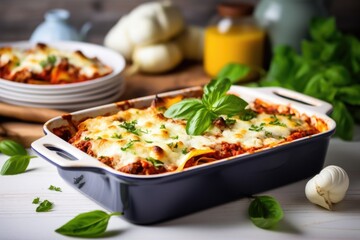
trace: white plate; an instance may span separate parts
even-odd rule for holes
[[[2,101],[11,104],[24,106],[35,107],[46,108],[62,110],[69,111],[75,111],[92,107],[99,106],[117,101],[123,93],[125,89],[125,84],[122,84],[118,92],[109,97],[102,99],[80,103],[76,103],[52,104],[39,103],[39,104],[13,100],[7,99],[2,99]]]
[[[79,50],[83,52],[85,56],[92,57],[96,57],[105,64],[113,68],[113,72],[112,73],[103,77],[83,82],[66,84],[46,85],[41,85],[20,83],[2,79],[0,77],[0,86],[6,86],[8,90],[15,89],[22,91],[36,93],[46,92],[51,93],[58,93],[86,91],[87,90],[102,86],[107,83],[112,81],[114,77],[119,76],[125,68],[125,60],[123,56],[112,50],[98,45],[88,43],[67,41],[62,41],[60,42],[56,42],[48,43],[49,46],[59,49],[67,51],[74,51]],[[1,43],[0,47],[4,46],[8,46],[27,49],[32,47],[36,44],[26,41],[17,42]]]
[[[73,99],[85,97],[96,97],[96,95],[100,94],[124,83],[123,79],[120,78],[116,80],[118,81],[114,81],[101,87],[84,91],[79,92],[67,93],[52,93],[44,92],[40,94],[41,93],[25,93],[20,91],[10,90],[1,86],[0,87],[0,96],[12,96],[17,98],[20,100],[31,97],[31,98],[40,99],[48,99],[50,98],[55,100],[56,99],[60,100],[66,98]]]
[[[23,93],[8,92],[8,90],[4,90],[0,88],[0,99],[5,100],[12,100],[22,102],[42,104],[54,104],[52,103],[58,104],[71,103],[88,102],[97,100],[105,98],[117,93],[123,86],[124,82],[119,83],[115,82],[115,84],[108,85],[103,89],[96,89],[96,92],[92,91],[87,91],[83,93],[85,95],[67,95],[69,96],[63,95],[27,95]]]

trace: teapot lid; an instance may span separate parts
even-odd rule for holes
[[[45,14],[45,19],[48,20],[61,20],[65,21],[65,20],[69,19],[70,15],[69,11],[64,9],[54,9],[47,11]]]

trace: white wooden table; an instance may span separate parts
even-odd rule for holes
[[[145,240],[150,239],[159,240],[210,239],[360,239],[360,137],[359,133],[355,142],[345,142],[335,138],[331,140],[326,160],[325,165],[335,164],[344,168],[350,176],[350,187],[344,200],[335,206],[335,211],[328,211],[309,203],[304,194],[305,180],[263,193],[273,196],[280,202],[283,208],[285,217],[275,230],[265,230],[255,227],[247,217],[248,199],[242,199],[180,218],[152,226],[139,226],[131,224],[120,218],[116,217],[111,218],[107,231],[103,237],[107,239]],[[0,176],[0,240],[11,239],[71,239],[53,232],[55,229],[61,226],[76,215],[80,213],[102,208],[65,183],[57,173],[56,168],[45,160],[39,157],[32,160],[28,169],[25,173],[12,176]],[[51,212],[39,213],[35,211],[37,205],[32,204],[33,199],[37,197],[54,202],[54,207]],[[50,184],[61,188],[63,192],[56,192],[48,190]],[[0,168],[8,157],[0,154]]]

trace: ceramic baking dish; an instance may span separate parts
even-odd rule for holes
[[[288,90],[280,88],[250,88],[234,86],[229,91],[237,94],[247,101],[251,101],[257,98],[276,104],[289,105],[301,113],[320,118],[328,124],[329,130],[285,144],[250,154],[245,154],[190,168],[181,172],[152,175],[133,175],[119,172],[107,166],[73,146],[54,134],[54,129],[64,127],[70,130],[81,121],[89,117],[112,114],[129,106],[138,107],[148,106],[155,96],[150,96],[88,109],[57,117],[48,121],[44,126],[45,136],[32,143],[32,148],[41,156],[56,166],[61,177],[72,186],[110,211],[124,212],[123,218],[135,224],[152,224],[181,216],[237,199],[307,178],[316,174],[322,169],[330,138],[335,131],[335,122],[325,114],[332,112],[332,106],[325,102]],[[160,94],[159,97],[180,95],[193,96],[201,91],[201,87],[197,87]]]

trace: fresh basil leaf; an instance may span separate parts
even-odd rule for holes
[[[204,92],[202,100],[203,104],[209,109],[211,109],[211,106],[219,99],[227,93],[231,86],[232,85],[229,79],[225,78],[226,79],[211,80],[210,83],[204,86]]]
[[[283,217],[283,211],[280,205],[273,197],[269,196],[256,196],[254,200],[251,203],[248,210],[249,216],[252,222],[258,227],[266,229],[274,227]]]
[[[318,73],[312,77],[306,86],[304,90],[304,93],[311,96],[322,99],[329,102],[332,102],[335,98],[338,89],[333,86],[329,81],[327,81],[322,73]]]
[[[331,115],[331,116],[336,122],[336,133],[334,134],[345,140],[350,140],[353,138],[354,126],[354,120],[352,116],[346,107],[343,103],[339,101],[335,101],[333,104],[333,111]]]
[[[216,101],[212,106],[212,111],[219,115],[233,115],[240,114],[240,113],[248,104],[247,102],[235,95],[227,95],[223,96]]]
[[[50,211],[53,207],[53,203],[47,200],[43,200],[45,201],[42,201],[38,207],[36,208],[36,212],[46,212]]]
[[[298,61],[297,57],[298,58],[297,54],[293,48],[286,46],[280,45],[274,48],[274,55],[270,65],[270,67],[267,75],[265,81],[277,81],[281,83],[282,84],[286,84],[287,81],[295,76],[294,71],[294,69],[297,69]]]
[[[36,156],[22,155],[14,155],[7,160],[2,167],[1,171],[0,172],[1,175],[12,175],[21,173],[25,172],[29,164],[31,158],[33,158]]]
[[[54,231],[63,235],[81,237],[95,237],[99,236],[105,232],[108,225],[109,219],[113,216],[120,215],[122,213],[116,212],[109,214],[103,211],[99,210],[87,212],[85,213],[81,213],[59,228]]]
[[[338,92],[337,97],[338,98],[344,102],[348,103],[352,105],[360,105],[360,84],[356,84],[351,86],[339,88]]]
[[[212,123],[212,122],[216,117],[217,116],[204,108],[200,108],[187,122],[186,129],[187,134],[192,135],[200,135],[209,128]]]
[[[311,20],[310,25],[310,34],[313,40],[320,41],[335,40],[339,38],[341,34],[337,31],[336,25],[335,18],[328,18],[316,17]]]
[[[4,140],[0,142],[0,152],[1,152],[6,155],[10,156],[19,155],[27,155],[27,152],[25,148],[20,144],[12,140]]]
[[[229,79],[232,84],[239,82],[245,79],[246,81],[246,76],[249,74],[250,70],[251,70],[249,66],[241,64],[235,63],[230,63],[223,67],[217,75],[217,79],[223,79],[225,78]]]
[[[349,72],[344,66],[340,65],[332,65],[334,66],[330,66],[325,70],[324,75],[327,81],[331,83],[335,86],[345,86],[351,84],[353,80],[352,80]]]
[[[177,103],[172,105],[170,108],[165,111],[164,116],[168,118],[187,119],[188,119],[199,109],[203,107],[201,100],[197,99],[191,99],[193,98],[189,99],[185,99]]]

